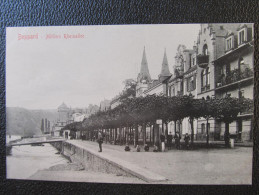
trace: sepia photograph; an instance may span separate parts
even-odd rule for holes
[[[245,185],[252,185],[253,139],[254,85],[254,23],[203,23],[201,24],[151,24],[68,26],[6,27],[6,178],[11,179],[72,182],[146,184]]]

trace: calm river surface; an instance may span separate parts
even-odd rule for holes
[[[9,179],[26,179],[37,172],[39,170],[47,169],[52,166],[59,164],[64,164],[68,162],[68,160],[63,157],[63,156],[59,154],[54,154],[58,152],[54,147],[49,144],[44,144],[44,146],[32,146],[28,145],[20,146],[16,146],[12,148],[12,155],[6,157],[6,161],[7,177]]]

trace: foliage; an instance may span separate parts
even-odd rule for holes
[[[153,95],[149,95],[145,97],[125,98],[120,105],[113,109],[105,111],[100,111],[87,118],[79,126],[79,123],[73,123],[66,126],[65,128],[74,129],[78,129],[82,128],[87,130],[106,129],[110,128],[129,127],[136,125],[141,125],[145,124],[147,125],[154,124],[157,119],[162,119],[166,123],[173,121],[181,121],[185,118],[188,118],[193,127],[193,120],[202,117],[208,119],[213,117],[229,123],[235,120],[240,112],[247,110],[247,108],[251,110],[253,105],[253,101],[248,99],[242,98],[241,99],[228,97],[219,99],[195,99],[191,96],[179,96],[169,97]],[[191,133],[193,134],[193,128]]]

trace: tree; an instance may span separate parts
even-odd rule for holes
[[[217,109],[218,103],[217,105],[218,100],[213,98],[211,99],[208,95],[205,101],[204,97],[203,99],[200,100],[202,101],[201,116],[205,118],[207,123],[206,126],[206,142],[207,148],[209,145],[209,119],[215,117],[216,117],[217,110],[218,108]]]
[[[229,146],[229,138],[230,140],[229,133],[229,124],[237,119],[238,114],[245,111],[250,110],[253,106],[253,101],[249,99],[243,98],[232,98],[227,96],[227,97],[219,99],[215,99],[217,108],[216,114],[216,118],[219,119],[225,123],[225,132],[224,136],[225,144],[228,148]]]
[[[136,81],[132,79],[127,79],[123,82],[125,86],[124,85],[124,89],[119,98],[121,101],[127,98],[132,97],[136,97]]]
[[[185,97],[186,100],[185,101],[182,106],[186,113],[185,117],[189,117],[189,121],[191,126],[191,143],[193,146],[194,138],[194,120],[200,118],[203,114],[202,109],[203,103],[201,99],[194,99],[192,95],[190,93],[190,95]]]

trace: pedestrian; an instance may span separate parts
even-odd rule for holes
[[[168,150],[169,149],[171,149],[172,145],[172,140],[173,138],[171,133],[171,131],[167,137]]]
[[[129,145],[126,145],[124,150],[127,152],[128,151],[130,151],[130,149]]]
[[[180,136],[178,132],[177,132],[174,137],[175,141],[176,149],[180,149]]]
[[[158,152],[158,148],[155,144],[154,147],[153,152]]]
[[[140,146],[138,144],[136,147],[136,151],[139,152],[140,152]]]
[[[98,137],[97,141],[99,145],[99,151],[97,152],[102,152],[102,146],[103,140],[103,136],[100,130],[98,133]]]
[[[161,146],[161,151],[164,152],[165,150],[165,135],[164,137],[163,132],[160,136]]]
[[[189,133],[186,133],[184,138],[185,144],[186,149],[189,149],[189,145],[190,137],[188,134]]]
[[[148,152],[149,151],[149,147],[146,143],[144,147],[145,152]]]

